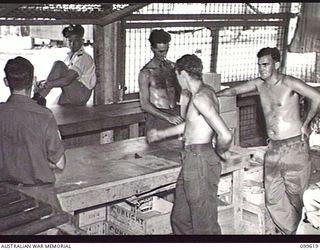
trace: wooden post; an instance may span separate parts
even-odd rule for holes
[[[118,85],[116,69],[117,69],[117,59],[116,52],[117,54],[118,27],[118,23],[114,23],[104,26],[100,26],[96,25],[93,30],[94,42],[94,58],[96,66],[97,82],[97,86],[95,87],[94,104],[105,104],[112,103],[118,100],[115,98],[118,94]]]
[[[315,77],[314,81],[316,82],[320,82],[320,53],[318,52],[316,52],[316,56],[315,69],[315,75],[314,79]]]
[[[281,69],[282,73],[286,74],[286,66],[288,47],[288,37],[290,21],[290,15],[291,3],[280,3],[281,5],[285,5],[283,6],[282,6],[285,12],[289,14],[287,16],[285,19],[286,24],[285,25],[283,28],[283,33],[281,33],[281,29],[279,29],[278,35],[282,40],[282,48],[281,46],[281,42],[277,45],[282,49],[281,62]]]
[[[219,42],[219,29],[217,28],[211,28],[211,35],[212,39],[211,54],[210,71],[216,73],[217,67],[218,48]]]

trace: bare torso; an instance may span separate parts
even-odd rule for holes
[[[186,122],[184,135],[185,145],[198,144],[202,144],[211,142],[214,135],[214,131],[208,124],[204,118],[199,112],[194,105],[193,102],[193,95],[188,106],[186,117]],[[212,88],[208,86],[203,86],[200,91],[205,91],[209,96],[213,102],[215,106],[216,110],[218,110],[218,100]]]
[[[149,63],[140,71],[147,73],[148,74],[149,80],[149,100],[154,106],[158,108],[167,109],[174,108],[179,100],[177,98],[177,92],[178,82],[174,70],[174,66],[172,63],[168,63],[163,67]]]
[[[269,85],[262,81],[257,84],[257,88],[259,92],[260,96],[261,103],[266,121],[267,133],[270,139],[276,140],[280,140],[285,139],[296,136],[301,134],[301,130],[302,122],[300,116],[299,99],[299,95],[293,91],[290,87],[290,79],[286,76],[281,76],[281,80],[277,84],[273,85]]]

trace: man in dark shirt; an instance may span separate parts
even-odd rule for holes
[[[56,207],[60,207],[54,188],[55,178],[53,170],[58,169],[62,170],[65,165],[65,160],[64,149],[58,129],[56,121],[51,111],[43,106],[38,105],[36,101],[30,98],[31,94],[32,85],[34,81],[34,67],[28,60],[22,57],[17,57],[8,61],[4,69],[5,73],[5,83],[10,89],[11,94],[6,103],[0,105],[0,173],[0,182],[5,183],[18,190]]]

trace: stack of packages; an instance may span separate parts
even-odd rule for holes
[[[137,200],[133,203],[132,201],[128,202],[124,202],[118,203],[108,206],[107,218],[106,227],[106,234],[111,235],[138,235],[161,234],[172,234],[172,231],[170,221],[170,216],[173,204],[172,203],[161,198],[156,196],[149,197]]]
[[[265,201],[265,194],[263,178],[263,168],[264,156],[268,147],[262,146],[260,147],[249,147],[248,149],[251,155],[250,165],[249,169],[245,169],[244,176],[244,181],[242,193],[243,199],[243,210],[242,214],[241,227],[244,234],[275,234],[275,227],[266,208]]]

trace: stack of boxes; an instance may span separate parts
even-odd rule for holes
[[[264,155],[268,147],[253,147],[248,149],[251,153],[250,167],[244,171],[244,181],[242,193],[243,199],[243,206],[241,223],[241,227],[242,233],[247,234],[275,234],[275,227],[266,208],[265,201],[265,193],[263,179],[263,169]]]
[[[170,221],[170,217],[173,204],[161,198],[156,196],[152,196],[144,199],[139,200],[136,205],[130,204],[126,202],[117,203],[108,207],[107,226],[107,235],[138,235],[161,234],[172,234],[172,231]]]
[[[105,205],[100,206],[100,205],[95,207],[86,209],[79,212],[75,214],[75,225],[86,232],[89,235],[105,235],[106,233],[106,227],[105,223],[107,218],[107,206]]]
[[[172,234],[170,219],[173,203],[156,196],[146,197],[148,198],[139,199],[133,205],[132,202],[124,201],[106,205],[106,204],[93,207],[79,211],[75,216],[77,226],[83,230],[89,235],[145,235],[160,234],[167,235]],[[226,234],[233,233],[233,207],[231,206],[232,200],[232,178],[229,174],[221,178],[218,193],[220,201],[219,208],[219,216],[218,220],[221,225],[222,232]]]

